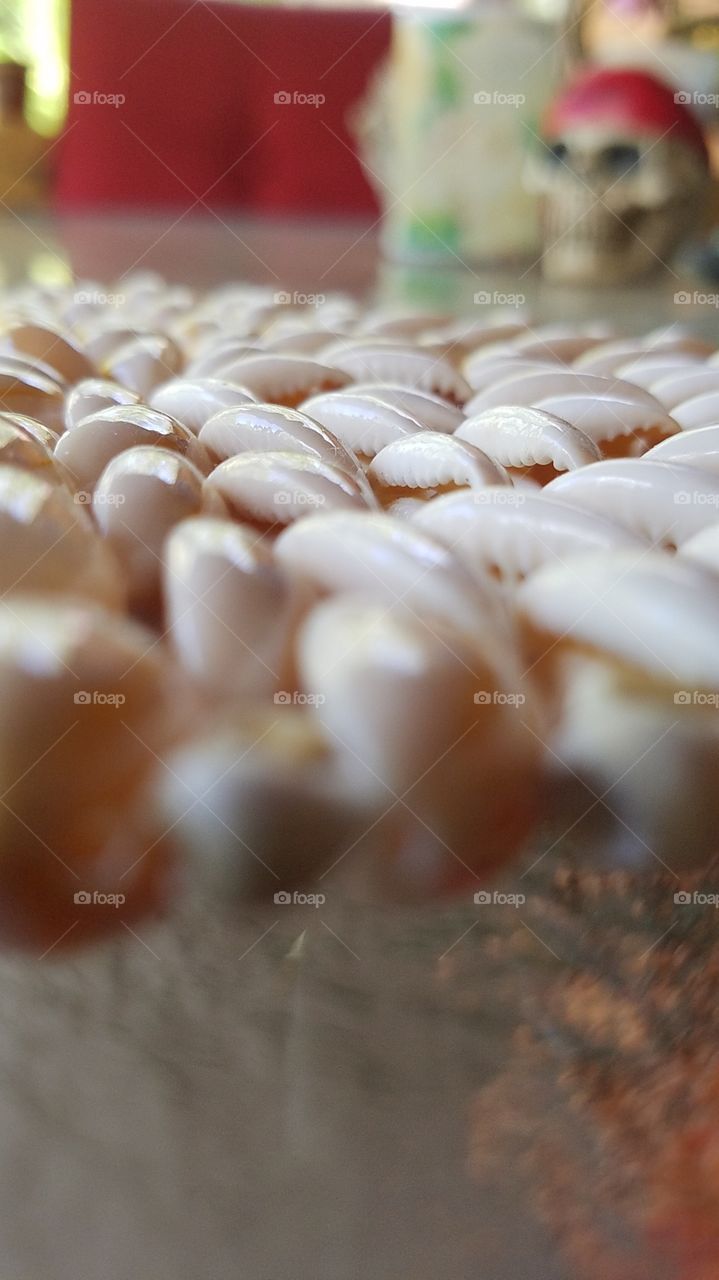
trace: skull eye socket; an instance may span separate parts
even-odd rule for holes
[[[568,147],[562,142],[553,143],[549,148],[550,159],[558,164],[567,162],[568,156]]]
[[[602,156],[603,162],[607,169],[617,175],[624,175],[640,163],[640,152],[637,146],[627,143],[618,143],[606,147]]]

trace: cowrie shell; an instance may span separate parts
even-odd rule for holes
[[[157,445],[188,457],[203,472],[209,471],[211,463],[205,449],[191,432],[168,416],[143,405],[112,407],[86,417],[59,439],[54,455],[68,470],[80,490],[91,492],[102,471],[112,458],[129,448],[139,445]]]
[[[296,611],[296,593],[282,566],[275,563],[255,531],[230,521],[201,516],[177,524],[166,541],[164,579],[168,627],[173,645],[184,666],[212,691],[246,698],[266,696],[286,680],[287,649]]]
[[[502,679],[489,655],[473,640],[406,612],[389,610],[380,602],[345,595],[322,603],[309,614],[298,635],[298,664],[303,687],[318,694],[314,712],[355,777],[358,792],[374,787],[381,810],[391,809],[405,836],[393,860],[384,841],[381,869],[385,892],[413,897],[441,893],[476,875],[478,868],[499,863],[525,834],[535,815],[521,811],[533,785],[539,756],[538,739],[523,723],[525,717],[498,699],[479,705],[477,689],[503,690]]]
[[[656,445],[644,455],[642,460],[669,463],[675,462],[711,472],[719,472],[719,425],[702,427],[679,433]]]
[[[73,382],[92,376],[95,371],[91,360],[75,345],[71,338],[58,330],[36,324],[18,324],[5,331],[0,338],[0,351],[14,353],[32,361],[37,360],[53,369],[63,382]]]
[[[507,619],[503,603],[494,585],[487,579],[474,579],[445,547],[417,527],[386,515],[333,513],[316,515],[310,520],[299,522],[281,535],[275,545],[275,557],[295,580],[309,584],[322,593],[360,593],[374,595],[401,613],[406,610],[414,616],[444,618],[449,625],[475,636],[491,634],[496,645],[499,634],[504,637],[498,647],[506,657]]]
[[[29,366],[22,368],[18,363],[0,358],[0,411],[22,414],[36,419],[52,430],[60,432],[64,429],[63,414],[64,397],[62,389],[57,382]]]
[[[607,460],[560,476],[544,488],[545,495],[605,516],[653,542],[662,542],[670,546],[678,546],[708,524],[716,522],[719,511],[719,476],[692,466],[642,458]]]
[[[358,460],[333,434],[302,411],[284,406],[256,404],[225,410],[213,416],[205,425],[200,433],[200,440],[216,460],[223,460],[248,452],[294,452],[317,458],[343,469],[361,484],[364,492],[368,492]]]
[[[358,395],[351,391],[345,391],[312,397],[303,403],[302,411],[319,423],[355,454],[365,459],[372,458],[389,443],[403,437],[420,433],[423,429],[417,420],[408,413],[370,395]]]
[[[719,589],[708,574],[686,561],[658,553],[613,552],[609,554],[573,557],[564,563],[547,564],[526,580],[518,592],[518,603],[538,629],[605,652],[643,669],[668,684],[688,681],[695,686],[719,689],[719,648],[716,643],[719,625]]]
[[[643,387],[654,394],[654,384],[659,380],[683,370],[695,370],[701,367],[703,363],[698,356],[688,353],[672,353],[668,355],[660,353],[658,354],[643,354],[618,367],[617,376],[621,379]],[[662,398],[658,397],[663,404]]]
[[[690,431],[696,428],[700,428],[719,424],[719,388],[692,397],[674,407],[672,415],[683,431]]]
[[[97,378],[88,378],[80,381],[68,392],[65,404],[65,427],[71,429],[86,416],[116,405],[132,405],[140,402],[137,393],[110,380]]]
[[[592,439],[577,428],[545,411],[525,406],[508,405],[486,410],[466,420],[457,431],[454,438],[466,441],[479,449],[504,467],[522,468],[538,466],[551,466],[556,471],[573,470],[601,459],[600,451]]]
[[[178,374],[182,366],[182,355],[178,346],[168,336],[151,334],[134,338],[114,352],[103,364],[103,371],[116,381],[136,392],[146,400],[155,387]]]
[[[353,385],[351,394],[364,396],[368,395],[407,414],[418,422],[421,427],[434,431],[452,434],[464,419],[463,411],[440,396],[430,393],[392,383],[358,383]]]
[[[232,379],[250,392],[260,402],[273,402],[293,407],[320,391],[340,389],[350,381],[349,375],[338,369],[306,358],[273,354],[261,354],[240,359],[231,365]]]
[[[260,353],[261,349],[257,344],[247,343],[234,337],[223,341],[216,339],[209,344],[207,350],[193,359],[186,368],[185,374],[189,379],[208,378],[218,378],[228,382],[226,371],[242,360]]]
[[[706,392],[719,391],[719,369],[706,363],[701,365],[669,371],[661,375],[652,385],[651,391],[670,413],[680,404]]]
[[[121,565],[129,588],[129,607],[139,615],[154,620],[158,617],[164,541],[171,529],[182,520],[201,514],[225,515],[224,504],[217,493],[205,485],[203,476],[187,459],[164,448],[141,446],[129,449],[112,459],[102,473],[95,488],[92,508],[95,522]]]
[[[675,353],[685,353],[705,356],[707,351],[706,344],[682,335],[674,337],[663,335],[649,335],[641,342],[630,339],[612,339],[580,355],[575,362],[575,368],[583,373],[593,373],[603,376],[615,374],[620,366],[648,354],[663,354],[669,356]]]
[[[471,387],[446,356],[434,354],[420,348],[397,344],[366,341],[332,343],[323,354],[323,358],[344,371],[356,382],[396,382],[440,395],[457,403],[464,403],[471,395]]]
[[[547,360],[519,358],[507,353],[490,358],[466,362],[464,373],[473,389],[473,395],[464,407],[465,416],[469,416],[474,413],[474,404],[481,393],[511,377],[532,373],[546,372],[562,366]]]
[[[117,566],[110,551],[96,533],[82,507],[55,477],[45,478],[38,472],[4,464],[0,469],[0,534],[3,550],[0,566],[0,594],[39,592],[84,596],[117,610],[123,606],[124,594]]]
[[[153,903],[158,878],[165,872],[167,855],[166,822],[147,801],[147,786],[177,731],[190,699],[186,688],[180,692],[168,655],[159,650],[151,633],[86,602],[42,596],[0,600],[0,785],[7,800],[0,815],[2,908],[0,929],[13,940],[49,949],[67,932],[68,941],[113,928],[111,917],[135,915]],[[88,883],[99,891],[123,892],[123,910],[76,906],[75,892]]]
[[[169,415],[182,424],[196,436],[202,428],[209,419],[224,409],[254,402],[254,397],[249,391],[234,384],[217,378],[192,378],[186,377],[171,380],[157,387],[152,393],[148,402],[152,408]]]
[[[359,484],[343,470],[315,457],[295,452],[249,452],[232,457],[221,463],[208,478],[208,484],[220,493],[235,518],[268,526],[288,524],[321,510],[363,508],[367,505]]]
[[[479,448],[460,439],[433,432],[423,432],[393,442],[380,451],[369,466],[368,477],[377,488],[434,490],[451,484],[461,487],[477,488],[489,484],[511,484],[506,471]]]
[[[522,578],[544,564],[584,552],[648,547],[647,541],[601,515],[575,508],[566,503],[548,498],[545,490],[535,494],[514,489],[488,487],[479,491],[444,495],[424,505],[411,516],[413,524],[443,543],[474,572],[492,573],[509,582]]]

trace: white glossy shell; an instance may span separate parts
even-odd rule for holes
[[[332,343],[322,357],[344,371],[356,382],[396,382],[438,394],[458,403],[464,403],[471,395],[471,388],[449,359],[418,348],[397,344],[366,341]]]
[[[679,558],[652,552],[638,560],[636,554],[618,552],[610,555],[584,556],[544,567],[528,579],[519,590],[519,602],[535,626],[554,635],[604,651],[654,674],[660,681],[719,689],[719,585],[707,574]]]
[[[303,403],[303,411],[330,431],[356,454],[371,458],[387,445],[403,437],[420,433],[424,429],[416,419],[407,412],[373,396],[346,391],[313,397]]]
[[[473,571],[492,572],[509,581],[521,578],[545,563],[561,561],[569,554],[636,548],[640,553],[650,545],[647,541],[601,515],[579,509],[546,496],[546,490],[536,493],[489,487],[473,494],[448,494],[425,504],[412,515],[412,522],[448,547]]]
[[[249,391],[232,383],[215,378],[178,378],[162,384],[151,395],[148,402],[152,407],[171,416],[197,435],[208,419],[225,408],[253,402],[254,398]]]
[[[208,484],[219,492],[236,518],[268,525],[287,524],[318,512],[339,509],[366,509],[367,503],[359,484],[343,470],[315,457],[294,452],[241,453],[221,463],[208,477]]]
[[[707,525],[716,521],[719,510],[719,476],[683,464],[637,459],[620,459],[600,462],[575,472],[560,476],[545,487],[545,494],[586,510],[594,511],[651,540],[677,546]]]
[[[380,451],[369,466],[368,475],[375,485],[387,487],[429,490],[452,484],[462,487],[478,488],[488,484],[511,484],[505,470],[479,448],[455,436],[451,437],[436,432],[422,432],[388,444]]]
[[[467,420],[456,432],[455,439],[466,440],[506,467],[522,467],[551,464],[557,471],[573,470],[600,459],[601,455],[594,441],[576,427],[544,411],[525,406],[503,406],[487,410]]]

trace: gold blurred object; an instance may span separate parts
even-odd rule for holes
[[[25,119],[25,99],[26,67],[17,62],[0,62],[0,208],[21,209],[41,208],[46,203],[49,180],[49,167],[46,155],[48,148],[47,141],[33,130]]]

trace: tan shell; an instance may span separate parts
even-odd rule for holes
[[[214,378],[178,378],[162,384],[154,390],[149,399],[150,406],[172,417],[197,435],[208,420],[223,409],[254,402],[254,398],[250,392],[230,382]]]
[[[662,542],[670,546],[678,546],[708,524],[716,522],[719,511],[719,477],[695,467],[642,458],[604,461],[558,477],[544,488],[546,495],[605,516],[653,542]]]
[[[171,529],[182,520],[201,514],[225,515],[224,504],[217,493],[206,486],[202,474],[185,458],[166,449],[146,446],[129,449],[112,459],[100,476],[93,495],[93,511],[95,522],[120,563],[128,586],[130,608],[141,616],[154,619],[158,615],[164,541]]]
[[[0,358],[0,411],[23,414],[36,419],[57,433],[64,429],[63,413],[64,401],[62,389],[56,381],[28,366],[23,369],[17,364]]]
[[[99,412],[114,405],[132,405],[140,402],[137,393],[107,379],[89,378],[78,382],[68,393],[65,405],[65,427],[70,429],[88,415]]]
[[[365,459],[373,457],[388,444],[401,438],[420,433],[423,429],[417,420],[407,412],[377,398],[366,394],[358,395],[351,390],[312,397],[303,403],[302,411],[321,424],[355,454]]]
[[[208,348],[190,362],[186,370],[186,377],[193,379],[218,378],[227,381],[226,370],[233,368],[239,361],[259,353],[261,349],[258,345],[249,343],[237,338],[230,338],[224,341],[214,341],[209,344]]]
[[[694,397],[710,391],[719,391],[719,369],[709,364],[700,365],[679,369],[664,374],[652,383],[651,391],[670,413],[680,404]]]
[[[278,405],[258,405],[240,406],[216,414],[207,422],[200,433],[200,440],[216,460],[224,460],[245,452],[296,452],[315,457],[339,467],[361,482],[362,472],[356,457],[329,431],[302,411]]]
[[[656,445],[644,455],[643,460],[671,463],[676,462],[712,472],[719,472],[719,425],[702,427],[679,433]]]
[[[321,514],[297,524],[282,534],[275,545],[276,558],[296,581],[309,584],[321,593],[359,592],[374,595],[401,613],[406,610],[413,616],[445,618],[450,625],[474,635],[491,633],[495,642],[501,633],[505,644],[507,622],[503,604],[490,580],[475,580],[439,542],[406,522],[382,514]]]
[[[59,439],[54,455],[68,469],[79,489],[90,494],[102,471],[112,458],[129,448],[144,444],[160,446],[185,456],[204,473],[210,470],[211,463],[205,449],[189,430],[169,417],[143,405],[131,406],[117,406],[89,415]]]
[[[232,379],[250,392],[260,402],[271,402],[295,407],[312,395],[327,390],[338,390],[350,381],[349,376],[339,369],[304,358],[282,355],[261,354],[247,357],[233,364],[231,372]]]
[[[696,354],[702,356],[706,354],[706,344],[681,335],[673,337],[664,333],[657,335],[647,335],[643,341],[628,339],[612,339],[599,345],[579,356],[574,366],[583,373],[595,373],[605,377],[616,373],[621,365],[647,354],[663,354],[667,356],[677,353]]]
[[[287,701],[212,725],[171,757],[161,780],[166,820],[183,841],[190,892],[211,892],[220,910],[235,907],[240,901],[265,897],[301,887],[318,892],[317,876],[350,849],[376,817],[359,795],[347,770],[342,771],[336,750],[306,706],[293,705],[289,691],[284,691]]]
[[[601,515],[579,509],[546,496],[546,489],[535,494],[514,489],[488,487],[482,491],[444,495],[426,504],[412,516],[413,524],[444,544],[472,570],[495,574],[507,582],[520,579],[544,564],[585,552],[648,547],[648,542]]]
[[[282,567],[275,564],[255,531],[226,520],[199,517],[179,523],[169,535],[165,548],[164,584],[168,626],[174,647],[185,667],[215,693],[255,699],[285,687],[288,647],[296,609],[296,594]]]
[[[715,573],[719,573],[719,522],[708,526],[684,542],[678,550],[679,556],[693,563],[697,563]]]
[[[684,370],[695,370],[703,366],[703,361],[696,355],[688,353],[655,354],[651,353],[640,355],[619,366],[616,372],[618,377],[654,392],[654,386],[658,381]],[[657,397],[663,403],[662,397]]]
[[[435,431],[452,434],[463,420],[464,415],[462,410],[442,397],[431,393],[393,383],[376,382],[378,383],[358,383],[353,385],[352,394],[373,397],[411,416],[423,427]]]
[[[683,431],[719,424],[719,388],[692,397],[674,407],[672,415]]]
[[[0,415],[0,465],[4,466],[9,465],[35,473],[52,483],[64,483],[64,476],[60,467],[56,466],[52,449],[34,434],[11,420],[11,415]]]
[[[463,404],[471,395],[471,388],[449,359],[415,347],[397,344],[358,340],[333,343],[323,352],[323,358],[347,373],[354,382],[396,382],[440,395],[456,403]]]
[[[545,411],[525,406],[508,405],[486,410],[465,421],[455,434],[455,439],[464,440],[482,450],[502,466],[514,468],[551,465],[556,471],[573,470],[600,459],[600,452],[593,440],[577,428]]]
[[[370,464],[368,476],[375,486],[384,488],[434,490],[451,484],[460,487],[478,488],[488,484],[511,484],[506,471],[478,448],[458,438],[428,431],[393,442],[381,450]]]
[[[520,605],[538,629],[580,645],[587,645],[647,671],[660,680],[668,683],[689,682],[695,687],[719,689],[719,647],[716,643],[719,625],[719,591],[711,577],[680,558],[658,553],[616,552],[591,556],[581,556],[543,567],[519,588]]]
[[[0,542],[4,551],[0,560],[0,594],[40,592],[86,597],[112,608],[121,608],[124,602],[124,594],[117,565],[111,553],[96,533],[81,505],[55,478],[45,479],[37,472],[4,464],[0,469]]]
[[[159,334],[151,334],[133,338],[114,352],[102,365],[103,371],[116,381],[136,392],[145,400],[157,386],[178,374],[182,367],[183,358],[180,349],[169,337]]]
[[[540,405],[550,398],[554,400],[565,396],[575,398],[591,397],[608,403],[623,402],[645,406],[654,412],[660,421],[666,416],[661,405],[649,392],[633,384],[619,379],[581,373],[559,366],[514,376],[510,374],[473,400],[473,413],[506,404]]]
[[[558,363],[544,360],[519,358],[508,352],[489,358],[481,353],[466,362],[465,375],[473,389],[473,397],[465,404],[464,411],[467,416],[475,412],[474,405],[476,398],[491,387],[512,377],[544,372],[562,367]]]
[[[343,757],[360,793],[375,788],[378,806],[394,810],[402,834],[396,861],[390,861],[386,844],[382,851],[382,874],[391,892],[416,897],[440,893],[475,876],[479,870],[505,860],[532,818],[522,808],[531,790],[539,753],[537,735],[532,734],[517,706],[500,698],[527,698],[517,689],[507,690],[487,654],[470,639],[402,611],[388,611],[382,602],[344,596],[321,604],[308,617],[297,640],[301,684],[317,698],[315,713]],[[514,806],[516,826],[508,818]]]
[[[5,800],[0,813],[2,932],[15,942],[32,943],[36,953],[120,926],[118,918],[131,919],[152,903],[152,886],[166,864],[166,823],[147,802],[146,786],[176,733],[181,705],[166,655],[155,646],[153,636],[118,616],[77,601],[57,601],[47,597],[0,600],[0,787]],[[78,905],[77,892],[123,893],[124,906]]]
[[[315,457],[295,452],[248,452],[228,459],[215,468],[208,479],[208,484],[220,493],[235,518],[265,526],[288,524],[319,511],[338,509],[366,509],[367,504],[359,484],[343,470]]]
[[[1,412],[0,421],[9,425],[17,427],[23,432],[53,453],[60,435],[32,417],[17,413],[9,413]]]
[[[74,343],[70,335],[38,324],[17,324],[4,332],[0,341],[0,350],[15,353],[31,361],[39,361],[53,369],[62,381],[70,383],[92,376],[95,371],[91,361]]]

